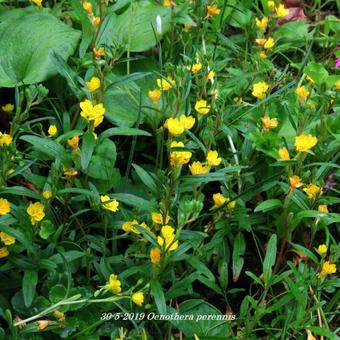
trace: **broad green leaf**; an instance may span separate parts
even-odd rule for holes
[[[19,186],[14,186],[10,187],[3,187],[0,189],[0,193],[5,194],[11,194],[21,196],[30,197],[39,200],[42,198],[40,194],[33,191],[27,188]]]
[[[205,339],[208,337],[215,339],[221,338],[226,339],[226,334],[230,333],[230,326],[226,321],[227,316],[222,314],[217,308],[203,300],[190,299],[180,304],[178,315],[187,316],[189,317],[184,320],[171,320],[171,323],[184,334],[184,338],[193,339],[195,334],[200,339]],[[170,313],[174,314],[177,311],[168,309]],[[209,315],[211,319],[207,319]]]
[[[38,280],[38,275],[37,271],[33,270],[26,270],[24,271],[23,282],[23,294],[25,305],[26,307],[30,307],[33,301],[36,291],[36,287]]]
[[[320,85],[326,81],[329,75],[328,72],[322,64],[319,64],[315,62],[311,62],[305,67],[304,72],[318,85]]]
[[[267,248],[265,258],[263,263],[263,267],[264,281],[266,285],[269,281],[272,274],[272,268],[275,263],[276,258],[277,246],[277,238],[276,234],[273,234],[270,239],[267,245]]]
[[[132,194],[126,193],[119,193],[110,195],[112,198],[116,199],[120,202],[125,203],[126,205],[138,207],[138,208],[149,211],[154,211],[156,208],[154,203]]]
[[[39,234],[41,238],[46,240],[55,232],[55,228],[53,224],[50,220],[45,220],[41,223],[40,227]]]
[[[264,201],[259,204],[255,209],[254,212],[257,212],[261,211],[266,212],[277,208],[282,207],[282,203],[280,200],[276,199],[270,199],[265,201]]]
[[[162,20],[162,34],[166,33],[169,29],[170,25],[169,26],[171,15],[171,8],[152,3],[151,1],[146,0],[142,0],[137,2],[133,2],[122,14],[118,15],[114,14],[106,19],[112,22],[106,26],[106,29],[102,33],[98,44],[106,43],[115,46],[117,45],[124,46],[125,50],[133,52],[140,52],[145,51],[155,46],[157,42],[155,34],[156,30],[156,18],[159,14]]]
[[[203,274],[210,280],[214,282],[215,280],[215,278],[211,271],[206,267],[206,265],[201,262],[196,256],[192,255],[190,255],[186,260],[187,263],[189,264],[199,272]]]
[[[138,176],[145,185],[150,189],[152,193],[157,194],[158,190],[159,190],[156,183],[152,177],[148,172],[138,165],[136,164],[132,164]]]
[[[49,138],[43,138],[35,136],[24,135],[19,138],[33,145],[34,149],[39,152],[43,153],[44,155],[50,159],[63,158],[65,157],[66,152],[62,145],[61,145],[54,141]]]
[[[96,141],[92,133],[88,132],[84,134],[82,141],[81,151],[80,154],[80,162],[82,170],[85,172],[87,171],[93,152],[95,147]]]
[[[165,297],[163,292],[162,287],[158,280],[157,280],[154,278],[153,277],[150,281],[151,294],[153,297],[158,310],[159,314],[163,315],[167,314],[166,308],[166,304]]]
[[[42,11],[31,13],[30,9],[26,14],[18,17],[14,16],[0,23],[0,87],[13,87],[41,82],[58,73],[53,54],[54,52],[66,59],[73,54],[80,36],[80,32],[73,29],[60,21],[52,15]]]
[[[110,180],[114,177],[115,173],[114,167],[116,159],[116,147],[114,143],[109,139],[105,139],[102,143],[97,146],[94,151],[88,167],[87,174],[91,177],[102,180]]]
[[[240,273],[241,273],[243,267],[244,261],[243,255],[244,255],[246,244],[245,246],[245,241],[243,233],[239,232],[234,239],[233,246],[232,261],[233,277],[233,281],[236,282],[238,281]]]
[[[99,141],[101,141],[103,139],[113,136],[151,136],[151,134],[149,132],[142,130],[134,128],[124,127],[116,127],[105,130],[99,137]]]

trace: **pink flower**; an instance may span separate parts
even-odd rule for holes
[[[335,66],[336,68],[340,68],[340,58],[337,58],[336,61]]]

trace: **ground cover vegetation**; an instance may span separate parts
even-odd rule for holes
[[[337,241],[339,236],[340,50],[337,45],[340,35],[340,1],[198,0],[117,0],[85,1],[73,0],[0,1],[0,339],[309,339],[338,339],[339,283],[337,271],[340,249]]]

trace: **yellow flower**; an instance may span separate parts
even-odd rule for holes
[[[7,145],[11,144],[11,143],[13,139],[11,135],[4,133],[4,134],[0,132],[0,146]]]
[[[157,239],[158,244],[162,247],[164,244],[165,250],[166,248],[169,252],[174,250],[178,248],[178,241],[176,241],[174,242],[175,237],[174,233],[174,229],[170,226],[166,225],[161,228],[161,236],[158,236]]]
[[[112,199],[107,195],[101,195],[100,198],[101,202],[105,204],[102,204],[102,207],[107,210],[114,212],[118,211],[119,202],[117,200],[113,199]],[[104,203],[108,201],[110,202],[106,203]]]
[[[185,130],[185,128],[183,124],[181,124],[180,120],[177,118],[168,118],[165,123],[164,125],[169,131],[171,135],[176,136],[182,134]]]
[[[186,164],[189,162],[192,155],[193,154],[189,151],[174,151],[170,152],[170,164],[173,165],[181,165]],[[170,146],[172,148],[177,148],[175,147],[184,148],[184,146],[183,142],[179,142],[173,141]]]
[[[82,110],[80,114],[85,120],[89,121],[93,121],[94,125],[94,127],[96,127],[102,122],[104,117],[105,109],[102,103],[93,106],[92,102],[87,99],[80,103],[80,107]]]
[[[154,223],[157,224],[161,224],[163,225],[168,223],[170,219],[170,216],[168,215],[167,214],[164,218],[162,213],[152,212],[151,214],[151,218]]]
[[[48,130],[48,134],[52,137],[56,136],[58,132],[56,125],[50,125]]]
[[[90,2],[84,1],[83,3],[83,7],[86,12],[90,15],[94,15],[93,14],[92,4]]]
[[[288,15],[289,13],[289,9],[286,9],[283,4],[279,4],[279,6],[275,8],[276,16],[279,18],[284,17]]]
[[[188,66],[187,69],[188,70],[192,72],[194,74],[198,73],[202,68],[202,63],[199,62],[192,65],[193,66]]]
[[[94,76],[94,77],[91,78],[90,81],[86,82],[87,88],[90,90],[88,91],[94,92],[100,88],[101,84],[100,80],[99,78]]]
[[[267,57],[266,53],[264,53],[266,52],[262,50],[258,52],[258,56],[262,59],[266,59]]]
[[[50,325],[56,325],[57,323],[57,322],[49,320],[38,320],[37,322],[36,320],[37,327],[38,325],[39,330],[41,330],[41,331],[48,327]]]
[[[152,248],[150,251],[150,259],[153,264],[158,264],[160,261],[161,257],[161,253],[159,249],[160,248]]]
[[[136,220],[135,219],[131,221],[127,221],[123,223],[122,228],[125,232],[131,232],[136,234],[140,234],[140,231],[135,227],[137,226],[142,227],[150,231],[150,229],[146,224],[145,222],[140,223]]]
[[[208,72],[207,78],[208,80],[212,80],[216,75],[216,73],[212,70]]]
[[[196,100],[195,106],[195,110],[200,114],[204,115],[208,113],[209,113],[211,106],[207,104],[207,101],[202,99],[197,101]]]
[[[275,43],[274,39],[271,37],[269,37],[266,41],[264,45],[262,46],[266,49],[270,49],[274,47]]]
[[[54,310],[53,316],[60,322],[64,322],[66,320],[65,315],[65,313],[61,312],[56,310],[55,312]]]
[[[277,127],[278,126],[278,122],[277,118],[270,118],[269,116],[265,116],[261,118],[263,127],[266,129],[272,129]]]
[[[185,23],[184,26],[184,31],[187,32],[189,31],[192,26],[191,24],[187,23]]]
[[[100,47],[99,49],[93,48],[93,53],[96,59],[99,59],[104,56],[105,52],[105,51],[104,47]]]
[[[76,135],[75,136],[68,140],[68,144],[74,151],[79,150],[79,137],[80,136]]]
[[[260,46],[264,46],[267,40],[263,38],[258,38],[254,40],[256,41],[255,42]]]
[[[64,176],[66,176],[68,178],[75,177],[78,173],[78,171],[74,169],[70,168],[65,168],[64,166],[63,170]]]
[[[320,187],[316,185],[311,183],[305,188],[303,190],[307,195],[309,199],[314,199],[318,197],[318,196],[322,194],[322,191]]]
[[[328,211],[329,213],[328,208],[326,204],[323,204],[318,206],[318,211],[324,213],[328,213]]]
[[[161,91],[156,89],[155,90],[149,91],[148,94],[149,97],[152,101],[155,106],[159,105],[158,104],[158,101],[161,95]]]
[[[207,13],[206,18],[208,18],[219,14],[220,13],[220,9],[216,6],[212,5],[208,5],[207,8]]]
[[[336,90],[340,90],[340,80],[339,80],[335,82],[335,84]]]
[[[157,79],[157,85],[162,91],[166,91],[171,89],[175,83],[172,77],[170,76],[168,76],[167,79],[161,78],[162,79]]]
[[[44,191],[43,190],[42,195],[46,200],[49,200],[52,196],[52,192],[50,191]]]
[[[256,18],[256,25],[260,30],[263,34],[266,31],[268,23],[268,17],[264,16],[266,17],[264,17],[260,20],[261,19]]]
[[[267,3],[268,9],[270,9],[270,10],[275,8],[275,1],[269,0]]]
[[[43,204],[39,202],[34,202],[36,203],[30,203],[26,211],[31,218],[31,224],[34,225],[45,217],[44,206]]]
[[[118,294],[122,291],[121,284],[120,280],[118,280],[118,276],[114,274],[111,274],[108,281],[106,287],[107,285],[108,290],[109,290],[114,294]]]
[[[42,0],[32,0],[33,3],[39,7],[43,6],[42,5]]]
[[[8,112],[12,112],[14,109],[15,108],[13,104],[9,103],[1,107],[3,111]]]
[[[92,24],[94,27],[98,27],[99,26],[101,21],[100,17],[98,17],[94,16],[92,19]]]
[[[328,248],[325,244],[321,244],[320,246],[319,244],[317,251],[319,254],[319,255],[323,257],[326,256],[328,249]]]
[[[299,86],[295,91],[295,92],[299,98],[300,101],[302,101],[309,96],[310,92],[303,86]]]
[[[221,157],[217,157],[219,156],[217,151],[209,150],[206,157],[206,162],[207,162],[209,166],[217,166],[221,164],[222,160],[222,158]]]
[[[227,205],[228,208],[230,209],[234,209],[236,206],[236,201],[230,201]],[[231,199],[228,198],[227,200],[229,201]]]
[[[192,165],[189,165],[189,168],[192,175],[194,175],[205,174],[209,172],[209,167],[207,166],[201,165],[203,164],[197,161],[195,162],[193,162]]]
[[[295,175],[290,177],[289,178],[291,190],[292,189],[298,188],[303,186],[303,184],[300,177]]]
[[[219,193],[215,193],[217,194],[213,194],[214,207],[218,208],[219,207],[220,207],[226,203],[227,201],[227,199],[223,194]]]
[[[313,335],[310,330],[306,330],[307,336],[307,340],[317,340]]]
[[[0,258],[3,258],[8,256],[9,255],[9,251],[8,251],[7,247],[3,247],[1,248],[0,249]]]
[[[189,116],[181,115],[180,118],[171,118],[167,119],[164,125],[164,127],[168,129],[171,135],[175,135],[173,136],[179,135],[183,133],[185,129],[191,129],[195,123],[195,118],[191,116]]]
[[[10,206],[10,204],[8,200],[3,198],[0,198],[0,216],[3,216],[7,214],[11,211]]]
[[[171,0],[163,0],[163,6],[168,7],[175,6],[176,4]]]
[[[317,144],[318,140],[315,136],[309,135],[311,134],[307,135],[301,134],[295,138],[295,147],[298,152],[307,152]]]
[[[263,99],[265,97],[267,90],[268,92],[269,87],[267,83],[260,81],[262,82],[258,82],[254,84],[253,83],[252,95],[257,98],[259,99]]]
[[[336,264],[333,264],[328,261],[325,261],[322,267],[322,269],[320,273],[319,272],[319,277],[321,277],[321,278],[331,274],[334,274],[336,271]]]
[[[0,232],[0,236],[1,240],[6,246],[9,245],[14,244],[16,240],[15,238],[10,235],[9,235],[4,232]]]
[[[290,160],[290,157],[288,149],[285,147],[281,148],[280,148],[278,152],[279,154],[280,160],[284,161],[289,160]]]
[[[12,175],[15,171],[14,169],[13,169],[9,169],[8,171],[7,169],[6,176],[8,176]]]
[[[144,301],[144,296],[143,292],[136,292],[131,295],[131,301],[140,306],[142,306],[142,305]]]

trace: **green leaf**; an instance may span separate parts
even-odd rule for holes
[[[3,187],[0,189],[0,193],[3,194],[13,194],[13,195],[29,197],[39,200],[41,199],[41,195],[27,188],[19,186],[13,186],[11,187]]]
[[[318,85],[320,85],[326,81],[329,75],[328,72],[322,64],[319,64],[315,62],[311,62],[305,67],[304,72]]]
[[[132,164],[138,176],[145,185],[150,189],[152,193],[157,194],[159,190],[154,180],[148,172],[138,165],[136,164]]]
[[[38,282],[38,276],[37,271],[33,270],[26,270],[24,271],[23,282],[23,292],[24,302],[26,307],[30,307],[33,301],[35,295],[37,282]]]
[[[87,172],[88,176],[98,179],[103,180],[110,180],[114,177],[115,173],[114,167],[116,159],[116,147],[114,143],[108,139],[104,139],[95,149],[92,157],[89,164]]]
[[[263,264],[263,267],[264,281],[266,285],[269,281],[272,274],[272,268],[275,263],[276,258],[277,246],[277,238],[276,234],[273,234],[270,239],[267,245],[267,249],[265,257]]]
[[[276,199],[270,199],[265,201],[264,201],[259,204],[255,209],[254,212],[257,212],[261,211],[266,212],[277,208],[282,207],[282,203],[280,200]]]
[[[132,126],[136,121],[138,116],[141,88],[134,82],[128,82],[130,83],[123,84],[119,86],[113,86],[108,89],[105,93],[104,100],[104,105],[106,110],[105,117],[112,123],[119,126]]]
[[[243,233],[239,232],[236,236],[233,243],[232,263],[233,273],[233,281],[236,282],[238,281],[240,273],[241,273],[243,267],[244,261],[243,257],[245,250],[246,244],[245,246],[245,241]]]
[[[219,339],[219,337],[226,339],[226,335],[231,331],[230,326],[226,321],[226,315],[223,315],[217,308],[203,300],[195,299],[190,299],[180,304],[178,315],[187,316],[184,320],[173,320],[169,321],[178,329],[183,332],[185,339],[193,339],[195,334],[200,339],[204,340],[208,336],[214,339]],[[169,308],[171,314],[175,314],[177,312]]]
[[[62,300],[66,297],[66,289],[63,285],[59,284],[58,284],[53,287],[52,288],[49,293],[49,298],[52,304],[54,304]]]
[[[186,260],[186,262],[196,269],[199,272],[203,274],[210,280],[214,282],[215,281],[215,277],[212,273],[206,266],[206,265],[201,262],[196,256],[191,255],[190,254]]]
[[[165,297],[163,292],[162,287],[158,281],[154,278],[153,277],[150,281],[151,294],[154,298],[158,311],[160,315],[164,315],[167,314],[166,308],[166,304]]]
[[[134,128],[124,127],[115,127],[105,130],[99,137],[99,142],[103,139],[113,136],[119,135],[120,136],[151,136],[151,134],[149,132],[142,130]]]
[[[155,204],[140,197],[136,196],[132,194],[124,193],[119,193],[115,194],[112,194],[111,197],[130,206],[134,206],[144,210],[150,211],[154,211],[156,208]]]
[[[39,234],[41,238],[46,240],[55,232],[55,228],[53,224],[50,220],[45,220],[41,223],[40,227]]]
[[[80,157],[80,162],[82,170],[86,173],[95,147],[96,141],[92,133],[88,132],[86,132],[83,137],[82,142]]]
[[[0,23],[0,87],[14,87],[18,85],[39,83],[58,73],[58,69],[54,61],[53,52],[58,53],[64,60],[73,54],[81,33],[73,29],[61,22],[54,16],[48,13],[41,11],[34,13],[27,11],[25,15],[10,17]]]
[[[43,138],[35,136],[25,135],[19,138],[33,145],[34,149],[39,152],[43,153],[44,155],[50,159],[62,158],[62,160],[65,156],[66,152],[62,145],[61,145],[54,141],[49,138]]]
[[[142,0],[143,1],[133,2],[121,15],[112,14],[112,18],[107,18],[107,20],[111,20],[111,24],[106,26],[105,30],[102,34],[98,44],[102,44],[104,42],[109,43],[114,46],[123,45],[126,51],[136,52],[140,52],[148,50],[156,45],[157,41],[155,36],[156,26],[156,17],[159,15],[162,19],[162,34],[166,33],[170,29],[171,8],[151,3],[150,1]]]
[[[78,17],[81,23],[82,27],[82,39],[79,48],[79,55],[81,58],[85,55],[86,51],[90,44],[92,40],[93,36],[93,32],[94,30],[90,20],[89,19],[87,14],[84,10],[82,5],[80,1],[76,0],[70,0],[70,3],[75,13]]]
[[[27,250],[32,251],[34,249],[32,245],[32,239],[29,238],[21,231],[12,227],[7,226],[2,224],[4,222],[0,222],[0,231],[2,231],[12,236],[17,240],[23,245],[24,245]]]

